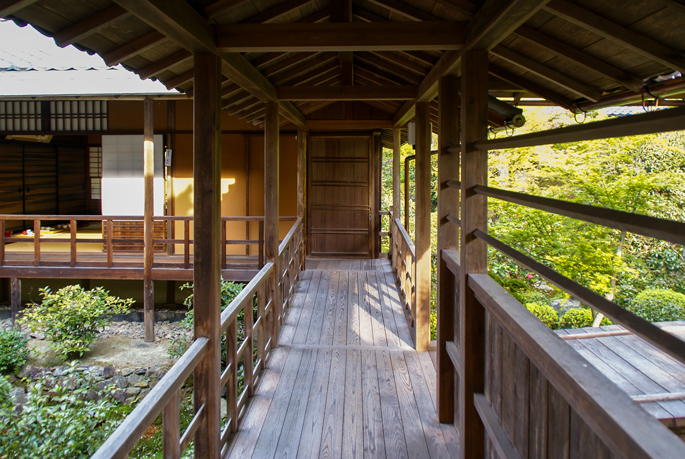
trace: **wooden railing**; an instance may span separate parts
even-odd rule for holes
[[[236,432],[249,398],[253,396],[271,355],[272,349],[278,344],[274,342],[280,324],[274,293],[282,294],[284,309],[290,305],[298,278],[305,265],[302,218],[298,218],[279,248],[281,275],[274,281],[276,272],[274,263],[268,262],[221,314],[220,332],[225,341],[226,351],[226,361],[222,368],[220,387],[225,389],[227,408],[226,418],[218,441],[223,455],[227,449],[231,433]],[[179,440],[179,390],[207,351],[208,338],[198,338],[188,350],[99,449],[93,457],[100,459],[111,458],[125,458],[154,419],[163,411],[164,457],[179,458],[194,435],[205,413],[203,404],[197,411],[191,423]],[[277,282],[279,287],[272,290],[270,286],[271,282]]]
[[[114,260],[114,244],[138,245],[142,254],[144,237],[122,238],[115,238],[113,228],[114,222],[120,223],[135,222],[142,224],[143,216],[99,216],[67,215],[0,215],[0,266],[67,267],[108,268],[119,267],[124,268],[133,266],[130,257],[123,260]],[[253,259],[259,270],[264,264],[264,216],[223,216],[221,225],[222,270],[231,266],[231,256],[227,252],[227,246],[258,246],[258,254],[240,257]],[[163,222],[165,237],[153,237],[153,246],[165,246],[167,255],[174,255],[180,247],[182,259],[174,262],[173,266],[189,270],[192,265],[192,216],[154,216],[153,222]],[[257,239],[227,239],[227,225],[231,222],[259,223]],[[33,237],[5,237],[6,221],[32,221]],[[32,257],[12,260],[7,259],[6,244],[18,242],[33,243]],[[80,222],[100,222],[102,229],[102,237],[77,238],[77,227]],[[90,257],[86,260],[79,260],[78,244],[103,244],[104,260]],[[41,236],[41,227],[60,224],[68,223],[70,238],[47,238]],[[69,250],[64,252],[64,257],[55,258],[54,251],[49,259],[42,258],[41,243],[50,243],[69,244]],[[179,232],[172,228],[178,222],[182,222],[183,228],[177,237],[169,236]],[[171,263],[172,259],[158,256],[159,263]],[[294,221],[297,217],[281,217],[280,221]]]
[[[391,220],[393,237],[392,258],[393,270],[396,276],[400,292],[400,295],[413,337],[415,333],[416,307],[416,291],[415,287],[416,273],[416,260],[415,247],[411,239],[402,224],[399,218],[395,218]]]
[[[290,305],[291,299],[293,295],[296,282],[299,280],[300,272],[304,270],[305,266],[305,253],[303,233],[303,222],[302,218],[298,218],[284,239],[279,246],[279,263],[280,269],[279,290],[282,300],[282,308],[284,312]],[[283,314],[278,319],[282,325]]]
[[[226,388],[227,416],[220,437],[216,439],[224,448],[231,433],[235,432],[248,398],[252,396],[269,359],[271,350],[274,345],[272,341],[275,311],[273,297],[267,288],[267,279],[274,273],[274,264],[268,262],[221,314],[221,333],[225,336],[226,362],[222,369],[220,385]],[[179,439],[179,413],[180,389],[207,351],[209,339],[200,337],[193,344],[98,450],[93,457],[98,459],[113,458],[126,458],[145,431],[163,410],[164,457],[179,458],[192,439],[205,413],[204,404],[197,410],[191,423]],[[256,315],[254,307],[254,295],[257,295]]]
[[[468,417],[467,411],[475,408],[485,430],[485,456],[512,457],[685,457],[685,444],[609,379],[529,312],[526,308],[485,273],[481,262],[478,272],[468,271],[469,255],[453,250],[442,250],[439,255],[456,279],[456,297],[439,306],[439,311],[454,308],[454,337],[438,336],[438,347],[442,344],[457,376],[452,382],[438,382],[438,394],[450,394],[451,384],[458,384],[460,422],[455,423],[462,438],[480,438],[478,421]],[[446,219],[460,227],[465,217],[474,222],[473,213],[486,214],[479,208],[466,208],[465,196],[489,197],[576,219],[680,244],[685,243],[685,223],[497,189],[478,184],[467,189],[462,183],[452,180],[443,185],[462,189],[461,221],[457,214]],[[681,363],[685,363],[685,341],[669,333],[488,234],[482,222],[461,239],[481,244],[494,248],[647,341]],[[682,129],[685,110],[679,109],[665,113],[640,115],[508,138],[476,142],[475,149],[513,148]],[[438,369],[447,367],[439,358]],[[480,445],[474,443],[474,450],[480,454]]]

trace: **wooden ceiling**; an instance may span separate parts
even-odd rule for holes
[[[684,78],[674,72],[685,72],[685,0],[253,0],[87,0],[0,0],[0,15],[23,25],[27,23],[53,38],[59,46],[71,45],[100,54],[108,65],[120,63],[144,78],[158,79],[168,87],[193,94],[193,52],[216,53],[222,55],[223,109],[239,118],[261,126],[264,118],[264,100],[278,100],[286,122],[303,125],[306,115],[338,100],[361,100],[394,116],[394,125],[402,125],[413,117],[415,100],[435,100],[439,77],[447,72],[460,72],[461,55],[466,49],[490,49],[491,94],[536,97],[574,111],[685,92]],[[672,73],[673,79],[657,78]]]

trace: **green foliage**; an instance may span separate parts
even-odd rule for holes
[[[547,326],[551,329],[557,329],[559,324],[559,319],[557,311],[549,305],[536,303],[529,303],[524,306],[534,315]]]
[[[28,341],[21,332],[11,328],[11,330],[4,330],[0,331],[0,372],[10,371],[24,364],[28,356],[29,352],[27,345]]]
[[[574,328],[579,328],[592,327],[593,321],[592,311],[588,308],[570,308],[559,320],[559,329]]]
[[[670,321],[685,320],[685,295],[671,290],[659,289],[646,289],[637,296],[629,307],[630,310],[639,316],[651,322]]]
[[[4,425],[0,441],[0,457],[8,459],[24,459],[40,457],[69,458],[89,458],[119,424],[128,410],[124,410],[107,395],[99,401],[90,401],[85,398],[87,392],[95,383],[83,376],[73,375],[78,378],[78,387],[74,389],[56,386],[48,393],[44,392],[42,380],[30,386],[26,401],[20,414],[15,414],[12,410],[12,404],[0,403],[0,417]],[[6,380],[1,377],[0,386],[0,401],[8,390]]]
[[[437,311],[431,311],[430,316],[430,324],[431,336],[431,340],[437,340]]]
[[[13,408],[13,404],[10,396],[10,392],[12,389],[12,385],[4,375],[0,375],[0,419],[2,419],[2,413],[9,411]]]
[[[65,359],[69,357],[80,356],[85,352],[89,350],[88,346],[95,338],[102,327],[111,322],[110,314],[126,314],[134,300],[128,299],[124,300],[110,295],[108,291],[100,287],[87,291],[77,284],[62,288],[53,294],[48,286],[39,290],[43,297],[42,304],[32,303],[26,310],[20,322],[27,325],[33,330],[40,328],[51,341],[51,347]]]

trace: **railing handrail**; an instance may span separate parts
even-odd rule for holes
[[[280,242],[278,253],[279,257],[282,256],[291,240],[294,236],[299,227],[302,223],[302,218],[298,217],[295,221],[291,228],[281,243]]]
[[[685,445],[661,423],[631,400],[629,395],[616,388],[615,384],[589,363],[576,351],[561,340],[548,327],[527,311],[525,307],[486,274],[468,274],[468,283],[479,301],[499,324],[504,327],[527,356],[596,434],[614,451],[620,451],[624,457],[673,457],[674,451],[685,451]]]
[[[122,423],[94,454],[90,459],[126,458],[137,442],[149,426],[161,412],[173,396],[181,387],[206,353],[209,345],[209,338],[201,337],[196,339],[190,347],[155,386],[140,403],[125,419]]]
[[[255,276],[231,302],[227,308],[221,313],[221,326],[220,330],[223,334],[230,324],[234,321],[241,310],[245,307],[247,302],[251,302],[253,296],[258,290],[262,283],[266,281],[271,272],[274,268],[274,263],[270,262],[264,265],[264,266]]]
[[[112,220],[115,221],[143,221],[144,216],[108,215],[63,215],[41,214],[0,214],[0,220],[16,221],[29,220],[54,220],[101,221]],[[236,221],[240,222],[251,221],[264,221],[264,216],[221,216],[222,221]],[[186,216],[156,215],[151,218],[157,221],[183,221],[185,220],[192,221],[195,216]],[[294,216],[280,216],[279,221],[296,221],[298,217]]]
[[[405,243],[414,262],[416,259],[415,250],[415,246],[399,219],[400,218],[395,218],[394,220],[396,224],[401,236]]]

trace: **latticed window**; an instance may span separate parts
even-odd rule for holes
[[[107,130],[107,101],[50,101],[50,131],[94,131]]]
[[[41,105],[40,101],[0,101],[0,131],[37,131],[44,130],[42,126]]]
[[[101,200],[102,160],[102,147],[98,146],[91,146],[89,149],[89,172],[91,195],[91,199],[96,200]]]

